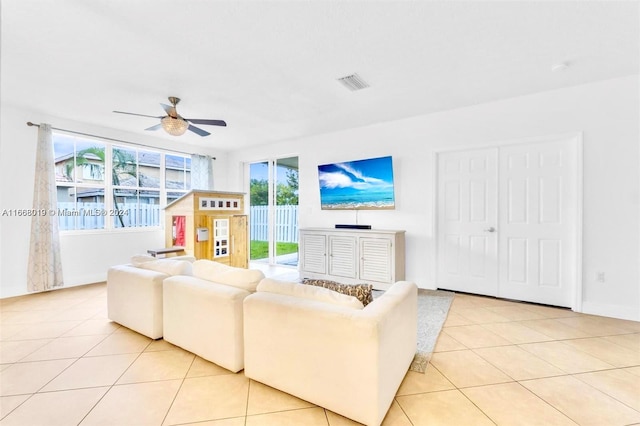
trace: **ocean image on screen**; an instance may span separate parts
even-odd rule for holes
[[[334,209],[395,209],[392,156],[376,158],[338,163],[327,164],[318,166],[318,172],[320,187],[320,193],[321,209],[327,210]]]

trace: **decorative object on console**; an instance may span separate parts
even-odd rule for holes
[[[348,224],[336,224],[335,227],[337,229],[372,229],[371,225]]]
[[[371,284],[342,284],[334,281],[317,279],[303,279],[302,284],[322,287],[340,293],[356,297],[365,306],[366,306],[373,301],[372,291],[373,287]]]
[[[390,209],[395,209],[394,196],[394,185],[392,161],[392,156],[326,164],[318,166],[318,173],[320,188],[321,209],[326,210]]]

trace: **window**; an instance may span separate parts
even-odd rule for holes
[[[120,146],[112,146],[112,153],[113,217],[113,224],[114,228],[127,227],[137,227],[160,226],[160,166],[161,154],[157,152],[139,150]]]
[[[251,260],[266,259],[271,264],[278,264],[292,266],[297,265],[298,257],[298,191],[299,185],[298,156],[284,158],[272,159],[248,164],[250,178],[249,182],[250,204],[250,224]]]
[[[191,158],[180,156],[167,154],[165,157],[165,177],[166,199],[166,204],[168,204],[185,194],[191,187],[190,171],[191,169]]]
[[[54,133],[53,136],[60,230],[86,230],[143,227],[156,227],[161,225],[161,207],[185,194],[190,188],[190,157],[107,143],[97,139]]]
[[[214,219],[214,251],[213,256],[214,258],[225,257],[229,256],[228,247],[229,249],[229,219]]]
[[[94,140],[81,139],[65,135],[56,134],[54,140],[55,175],[56,175],[59,225],[61,230],[92,229],[105,229],[105,215],[99,214],[105,210],[105,157],[106,147],[104,143]]]

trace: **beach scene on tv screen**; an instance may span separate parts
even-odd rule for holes
[[[329,164],[319,165],[318,170],[320,193],[321,209],[394,209],[394,190],[392,156],[383,157]]]

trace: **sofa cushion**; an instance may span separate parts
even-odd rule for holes
[[[187,261],[191,263],[195,262],[196,258],[194,256],[190,255],[180,255],[178,256],[173,256],[168,259],[173,260],[183,260]]]
[[[132,256],[130,262],[133,266],[139,267],[144,263],[159,260],[154,257],[149,255],[139,254],[140,255],[136,255]]]
[[[192,266],[191,262],[184,260],[162,259],[158,259],[151,261],[141,263],[138,267],[166,274],[170,276],[179,275],[192,275]]]
[[[198,278],[217,283],[231,286],[251,292],[255,292],[258,284],[264,278],[264,274],[259,270],[239,268],[226,265],[210,260],[203,259],[193,262],[193,275]]]
[[[342,284],[334,281],[317,279],[304,279],[303,284],[322,287],[344,294],[356,297],[365,306],[366,306],[373,301],[373,297],[372,293],[373,285],[369,284],[355,284],[351,285],[347,284]]]
[[[363,304],[356,297],[336,292],[325,288],[313,286],[301,285],[300,283],[281,281],[265,278],[259,284],[257,288],[257,292],[266,292],[292,296],[301,298],[314,300],[331,304],[357,309],[363,309]]]

